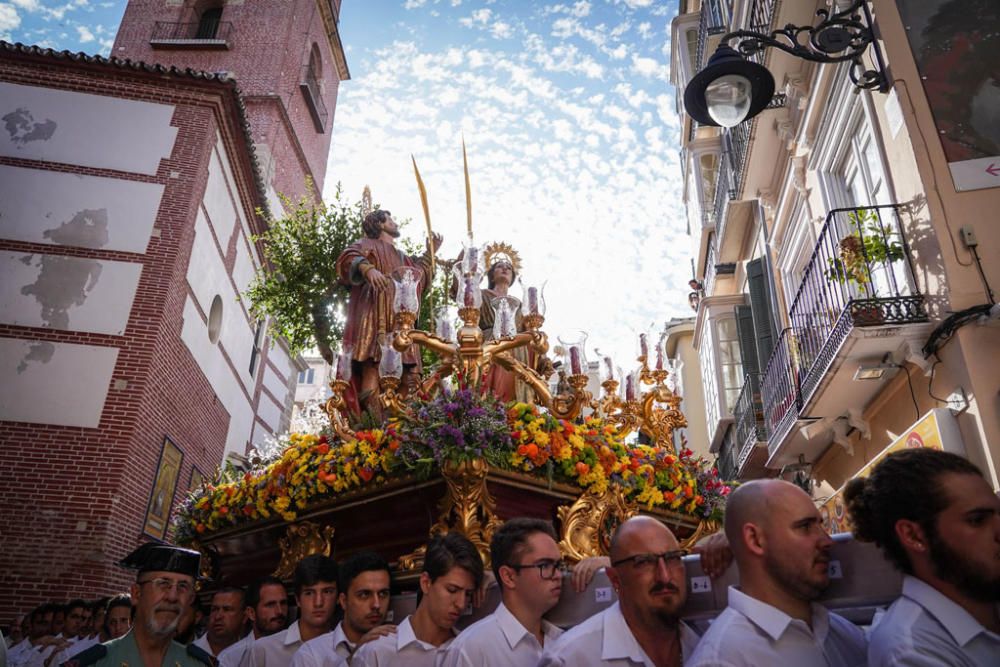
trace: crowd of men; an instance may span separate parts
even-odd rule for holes
[[[729,604],[701,637],[681,620],[688,591],[682,550],[675,535],[661,522],[641,515],[625,521],[613,535],[608,560],[587,562],[575,571],[571,585],[584,589],[597,566],[603,566],[619,600],[566,632],[546,621],[544,616],[558,603],[566,569],[550,523],[537,519],[513,518],[496,531],[490,546],[492,577],[499,586],[501,602],[493,612],[458,633],[456,625],[488,578],[476,546],[457,533],[435,537],[427,544],[416,610],[397,624],[387,623],[392,581],[389,563],[374,553],[358,553],[340,563],[319,554],[305,558],[296,567],[291,592],[278,578],[266,577],[247,589],[225,588],[214,591],[203,634],[195,640],[198,553],[147,544],[126,560],[140,571],[130,594],[98,604],[75,601],[63,606],[44,605],[31,613],[7,653],[10,667],[200,667],[391,667],[680,666],[711,667],[779,665],[982,666],[1000,663],[1000,501],[978,469],[962,457],[928,448],[890,454],[866,479],[853,480],[845,494],[858,539],[875,542],[904,574],[903,594],[871,628],[860,628],[815,602],[828,585],[831,539],[811,498],[797,486],[778,480],[754,481],[738,487],[729,497],[723,533],[708,539],[700,549],[704,571],[717,576],[735,559],[740,585],[728,589]],[[290,624],[289,592],[299,612]],[[132,631],[125,620],[131,604]]]

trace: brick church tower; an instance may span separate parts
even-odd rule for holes
[[[0,41],[0,514],[0,616],[9,618],[44,601],[99,597],[127,590],[131,575],[114,564],[143,540],[169,538],[169,520],[190,489],[216,470],[222,460],[287,429],[297,372],[306,367],[280,340],[272,341],[241,298],[264,260],[254,236],[264,230],[257,208],[282,214],[277,192],[299,197],[311,177],[317,198],[324,182],[338,83],[349,76],[338,32],[339,0],[131,0],[110,59]]]
[[[297,197],[303,192],[306,177],[312,178],[318,192],[322,192],[331,139],[334,110],[340,81],[350,78],[338,30],[341,0],[131,0],[124,13],[111,56],[215,73],[224,72],[235,78],[242,94],[258,155],[272,203],[274,191]]]

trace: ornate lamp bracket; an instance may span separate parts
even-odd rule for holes
[[[889,82],[883,56],[875,35],[875,26],[866,0],[856,0],[849,7],[836,13],[822,8],[815,13],[821,20],[816,26],[799,26],[789,24],[768,34],[747,30],[740,30],[728,33],[722,37],[721,44],[727,45],[734,40],[740,40],[735,48],[746,58],[773,46],[796,57],[819,63],[851,62],[850,75],[852,82],[861,89],[876,89],[881,92],[889,91]],[[874,68],[869,68],[861,58],[871,45]]]

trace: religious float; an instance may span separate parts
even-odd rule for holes
[[[678,365],[667,357],[665,344],[640,335],[636,369],[624,375],[607,356],[600,359],[601,391],[596,398],[589,390],[584,336],[556,347],[561,380],[550,384],[553,369],[544,325],[545,303],[541,288],[522,284],[521,299],[480,286],[489,269],[504,262],[514,275],[521,268],[518,254],[506,243],[476,247],[470,236],[460,259],[440,263],[453,279],[458,321],[449,307],[438,307],[432,331],[415,328],[422,294],[419,270],[406,266],[392,275],[391,326],[380,339],[377,388],[363,419],[357,413],[357,362],[349,348],[340,351],[324,412],[329,421],[318,434],[292,433],[282,440],[283,452],[236,475],[220,475],[193,492],[180,508],[174,522],[174,540],[203,552],[203,572],[218,584],[244,585],[266,574],[289,578],[300,558],[317,552],[342,558],[360,550],[374,550],[392,562],[398,587],[405,589],[415,586],[428,536],[458,530],[475,544],[488,565],[490,536],[505,519],[520,515],[552,520],[567,562],[607,553],[612,532],[622,520],[641,512],[669,525],[685,547],[718,527],[729,488],[707,462],[694,456],[676,431],[687,426],[676,387]],[[403,365],[402,354],[417,347],[434,360],[418,374]]]

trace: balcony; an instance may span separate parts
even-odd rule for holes
[[[230,40],[233,33],[233,23],[209,20],[205,21],[184,23],[155,21],[152,35],[150,39],[150,44],[153,48],[192,49],[228,49]]]
[[[325,132],[325,127],[329,117],[327,109],[323,102],[321,88],[311,68],[308,65],[303,68],[300,83],[300,89],[302,92],[317,132],[321,133]]]
[[[890,357],[899,351],[908,338],[919,338],[929,326],[925,299],[913,285],[913,272],[908,245],[900,229],[899,204],[838,209],[829,213],[790,308],[791,327],[784,331],[765,371],[763,387],[765,422],[769,437],[769,467],[779,467],[803,454],[812,461],[830,441],[813,433],[810,440],[792,427],[797,420],[839,419],[850,410],[860,411],[881,390],[881,381],[854,379],[858,363]]]
[[[743,479],[759,477],[763,472],[763,467],[766,460],[766,448],[757,447],[762,443],[766,443],[766,431],[761,391],[761,374],[748,374],[733,410],[734,420],[735,449],[737,453],[737,464],[736,473],[738,478]]]
[[[739,471],[739,449],[733,438],[733,432],[731,428],[726,434],[722,443],[720,449],[716,464],[720,477],[726,481],[734,481],[738,479]]]

